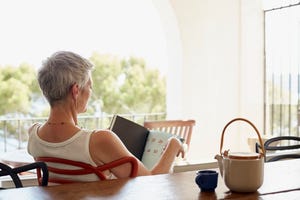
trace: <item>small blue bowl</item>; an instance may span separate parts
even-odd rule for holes
[[[196,184],[198,185],[201,190],[201,191],[208,192],[208,191],[210,192],[214,191],[217,186],[218,180],[218,172],[213,170],[201,170],[197,172],[195,179]]]

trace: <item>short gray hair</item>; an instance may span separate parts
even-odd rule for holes
[[[44,61],[41,67],[38,72],[38,79],[39,85],[44,95],[52,107],[54,102],[64,99],[67,95],[72,85],[76,83],[81,88],[88,82],[93,65],[86,59],[75,53],[67,51],[60,51],[55,53]]]

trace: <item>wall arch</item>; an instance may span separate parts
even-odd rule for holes
[[[166,101],[167,109],[167,118],[181,118],[182,112],[182,53],[182,49],[180,36],[180,32],[178,26],[176,17],[171,4],[167,1],[153,0],[153,3],[157,10],[161,19],[162,26],[164,30],[165,34],[167,50],[167,55],[168,65],[166,77],[167,81],[167,90],[166,95],[167,103]]]

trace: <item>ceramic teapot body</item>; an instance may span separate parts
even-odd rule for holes
[[[227,126],[234,121],[238,120],[249,121],[242,118],[237,118],[233,120],[224,128],[221,141],[221,147],[220,149],[221,155],[216,155],[215,157],[218,161],[220,172],[224,180],[226,186],[231,190],[237,192],[254,192],[263,184],[264,174],[264,148],[263,153],[259,154],[260,153],[248,153],[242,152],[236,153],[232,153],[228,151],[224,151],[222,154],[223,139],[224,133]],[[259,134],[257,130],[262,147],[262,142]]]
[[[245,160],[225,158],[223,160],[223,178],[226,185],[230,190],[238,192],[254,192],[263,184],[264,172],[264,160],[263,158],[257,159],[253,159]]]

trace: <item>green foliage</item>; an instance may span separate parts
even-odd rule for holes
[[[11,113],[15,113],[15,114],[19,113],[26,114],[30,111],[30,103],[32,96],[32,94],[37,92],[38,88],[36,81],[36,73],[34,68],[27,64],[22,64],[18,67],[14,67],[10,66],[0,67],[0,108],[0,115]]]
[[[120,58],[116,56],[93,53],[89,60],[95,65],[92,75],[93,81],[93,94],[89,104],[89,108],[87,114],[94,114],[101,111],[108,114],[121,113],[142,113],[165,112],[166,108],[166,102],[165,78],[160,76],[159,71],[147,68],[144,60],[132,57],[128,59]],[[36,78],[36,69],[28,64],[22,64],[18,67],[6,66],[0,66],[0,115],[19,114],[34,116],[45,116],[49,110],[48,104],[43,101],[43,97],[40,91]]]
[[[159,70],[151,70],[145,67],[145,62],[141,59],[131,57],[127,60],[118,58],[118,57],[107,55],[101,55],[94,53],[90,59],[93,63],[95,67],[93,74],[93,82],[94,80],[93,89],[92,104],[95,105],[101,106],[102,112],[109,113],[142,113],[165,112],[166,108],[165,98],[166,94],[165,85],[165,78],[160,76]]]

